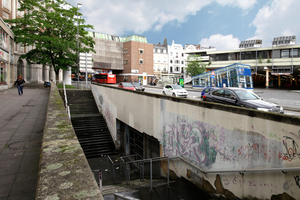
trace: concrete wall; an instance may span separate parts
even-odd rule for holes
[[[64,104],[55,84],[52,81],[48,105],[46,124],[44,129],[39,171],[38,185],[36,191],[36,199],[88,199],[103,200],[103,198],[82,149],[74,131],[65,109]]]
[[[208,191],[225,195],[229,198],[236,196],[240,198],[245,197],[253,197],[270,199],[272,195],[283,195],[299,198],[300,192],[299,169],[292,169],[300,166],[298,143],[300,144],[300,118],[264,112],[253,110],[197,101],[170,97],[154,94],[131,91],[104,85],[92,84],[92,92],[101,112],[105,117],[112,136],[116,141],[116,118],[139,131],[144,132],[158,139],[162,148],[162,155],[171,156],[179,156],[188,163],[176,159],[170,163],[170,167],[178,176],[182,176]],[[280,170],[251,172],[250,170],[271,170],[276,168]],[[292,170],[282,174],[281,168],[288,168]],[[230,170],[235,172],[217,172]]]

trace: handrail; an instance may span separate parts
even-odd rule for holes
[[[63,87],[64,91],[65,103],[67,114],[68,112],[69,120],[71,118],[70,115],[70,110],[68,104],[66,90],[65,86],[65,82],[63,80]]]

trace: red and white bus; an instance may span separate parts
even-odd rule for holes
[[[95,82],[100,83],[108,83],[115,84],[116,82],[116,74],[100,73],[99,74],[95,74],[94,76],[95,80]]]

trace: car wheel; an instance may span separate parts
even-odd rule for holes
[[[176,94],[174,93],[171,95],[174,97],[176,97]]]
[[[163,91],[163,95],[166,95],[165,91]]]

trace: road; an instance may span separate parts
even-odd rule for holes
[[[255,90],[253,91],[265,100],[271,102],[273,102],[284,107],[285,113],[285,114],[289,115],[298,116],[300,117],[300,91],[291,91],[267,89],[253,89]],[[202,94],[198,91],[192,91],[192,89],[188,89],[188,97],[189,99],[200,100],[200,94]],[[148,87],[146,87],[146,91],[151,93],[162,94],[162,88]]]

